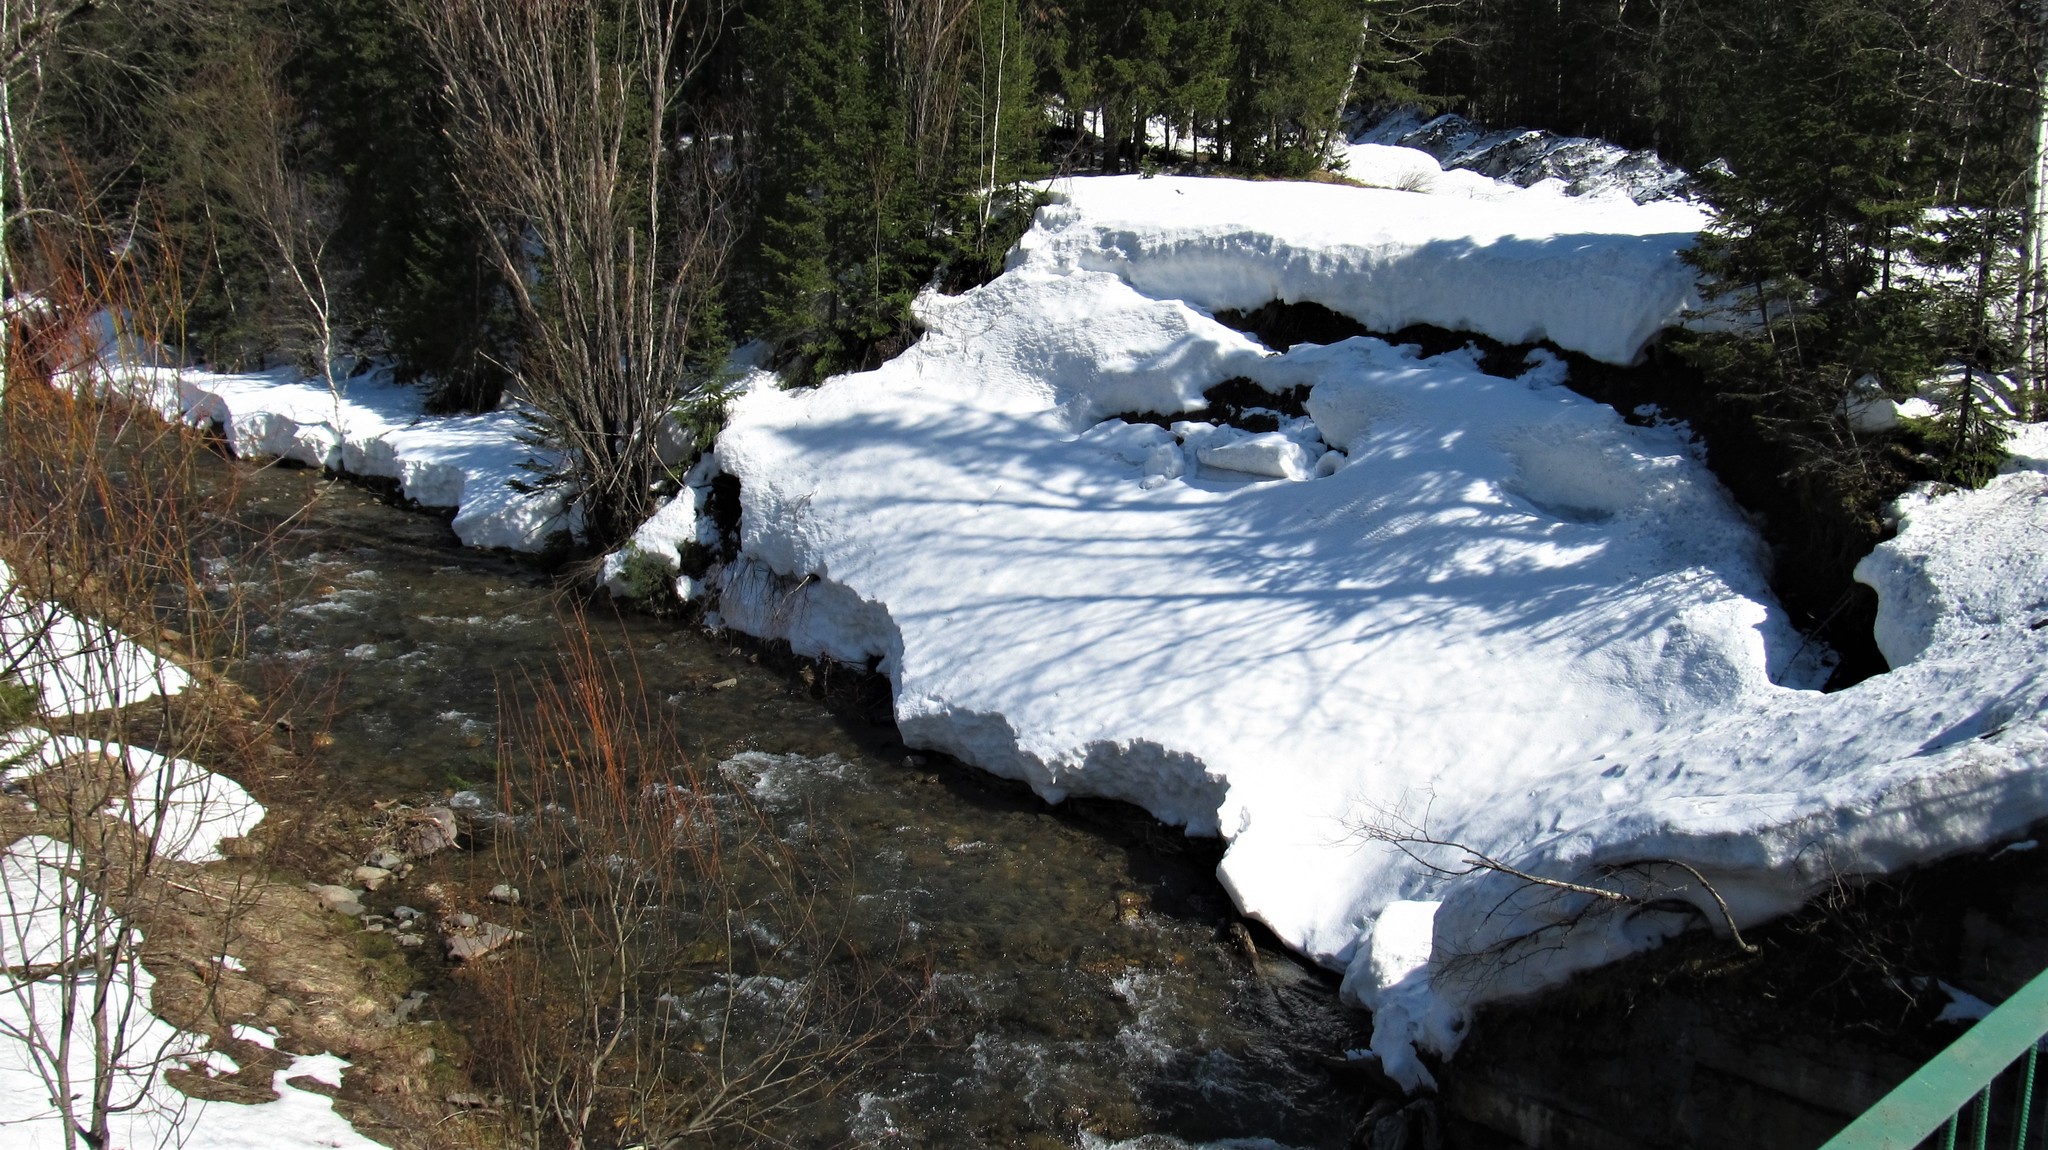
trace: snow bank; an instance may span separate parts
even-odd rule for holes
[[[1360,147],[1395,147],[1427,156],[1438,171],[1450,174],[1449,187],[1480,188],[1474,181],[1524,188],[1547,184],[1563,194],[1596,198],[1624,198],[1641,203],[1688,197],[1693,189],[1689,175],[1650,151],[1632,151],[1603,140],[1563,136],[1537,129],[1487,130],[1456,114],[1426,118],[1413,109],[1401,109],[1363,128],[1340,155],[1357,165]],[[1357,177],[1358,166],[1346,170]]]
[[[367,477],[396,480],[404,496],[426,507],[455,509],[453,529],[466,546],[538,552],[556,532],[575,529],[575,518],[559,488],[524,493],[513,486],[556,462],[525,442],[527,420],[515,406],[477,415],[428,416],[420,388],[395,383],[384,372],[346,381],[338,396],[322,383],[285,370],[248,374],[215,373],[198,369],[154,369],[127,364],[116,370],[123,383],[146,396],[166,417],[220,428],[238,457],[275,458]]]
[[[1081,793],[1130,799],[1166,821],[1230,840],[1219,874],[1241,907],[1306,955],[1347,972],[1346,993],[1380,1008],[1375,1044],[1399,1081],[1428,1083],[1416,1047],[1449,1053],[1473,1003],[1536,989],[1699,924],[1726,926],[1696,867],[1743,926],[1785,911],[1834,874],[1901,867],[2014,832],[2048,813],[2042,682],[2048,650],[2044,477],[2009,475],[1988,491],[1909,502],[1900,535],[1862,569],[1885,602],[1881,632],[1899,670],[1837,695],[1818,694],[1828,655],[1802,642],[1768,594],[1763,547],[1678,427],[1636,427],[1558,385],[1565,365],[1539,353],[1520,380],[1485,376],[1464,352],[1429,359],[1370,338],[1272,355],[1203,310],[1311,297],[1391,326],[1423,319],[1523,339],[1536,326],[1561,343],[1627,360],[1636,335],[1669,315],[1672,233],[1624,228],[1563,243],[1562,268],[1493,251],[1502,205],[1342,188],[1161,179],[1077,181],[1024,242],[1004,277],[965,296],[923,300],[924,339],[890,364],[800,393],[758,384],[735,403],[715,461],[742,482],[741,558],[713,575],[715,620],[835,658],[874,662],[892,680],[903,737],[1029,784],[1050,801]],[[1531,873],[1591,882],[1628,863],[1639,893],[1694,903],[1698,912],[1613,914],[1464,864],[1469,851]],[[1202,406],[1203,389],[1237,376],[1278,391],[1307,384],[1306,416],[1261,433],[1171,417]],[[1465,265],[1432,263],[1437,242],[1465,251]],[[1151,412],[1171,428],[1109,418]]]
[[[1339,185],[1166,177],[1114,177],[1062,181],[1011,259],[1011,266],[1111,272],[1148,297],[1185,302],[1206,311],[1249,310],[1274,301],[1318,303],[1382,332],[1420,323],[1483,334],[1510,344],[1547,340],[1598,359],[1626,364],[1694,301],[1694,273],[1678,259],[1705,220],[1698,208],[1674,202],[1639,206],[1625,200],[1587,201],[1531,192],[1495,202]]]

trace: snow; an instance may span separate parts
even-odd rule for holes
[[[1942,980],[1935,980],[1939,988],[1948,996],[1949,1000],[1935,1018],[1935,1022],[1974,1022],[1990,1016],[1994,1008],[1987,1002]]]
[[[43,713],[54,716],[73,715],[126,705],[162,695],[180,694],[191,682],[187,673],[108,627],[81,618],[53,604],[33,600],[14,583],[12,571],[0,561],[0,669],[22,675],[38,687]]]
[[[165,417],[220,428],[236,455],[250,459],[274,458],[366,477],[396,480],[404,497],[426,507],[454,509],[453,530],[466,546],[534,552],[544,548],[552,534],[575,529],[576,519],[560,487],[524,493],[513,485],[532,482],[557,460],[528,444],[529,416],[515,405],[477,415],[427,416],[421,388],[394,382],[386,372],[374,372],[332,391],[321,381],[304,379],[287,370],[244,374],[122,365],[113,372],[117,383],[151,402]]]
[[[128,798],[110,805],[108,813],[144,835],[155,838],[159,855],[192,863],[220,860],[219,844],[223,838],[247,836],[262,819],[265,809],[234,781],[191,762],[136,747],[73,736],[54,736],[42,731],[27,729],[0,738],[0,763],[9,764],[2,777],[17,780],[55,766],[75,756],[102,756],[120,760],[130,781]]]
[[[133,1106],[109,1117],[113,1146],[191,1145],[216,1150],[379,1149],[334,1112],[329,1097],[287,1084],[303,1074],[337,1087],[346,1062],[331,1055],[294,1056],[290,1065],[272,1075],[276,1101],[253,1105],[199,1102],[179,1094],[162,1079],[162,1072],[182,1064],[203,1063],[226,1069],[233,1060],[201,1051],[202,1039],[177,1030],[143,1010],[130,1018],[131,1033],[111,1096],[115,1106]],[[62,938],[91,917],[92,896],[69,877],[78,860],[69,846],[40,836],[29,836],[10,845],[0,857],[0,955],[8,966],[53,961],[76,950],[76,938]],[[67,1009],[61,978],[27,982],[0,975],[0,1126],[8,1129],[7,1146],[21,1150],[51,1150],[65,1145],[61,1122],[36,1066],[25,1057],[24,1035],[37,1035],[51,1043]],[[154,979],[141,964],[117,964],[111,1000],[147,1005]],[[69,1052],[73,1087],[82,1090],[93,1078],[91,1040],[81,1036]],[[85,1015],[94,990],[88,978],[73,1003],[80,1036],[91,1034]]]
[[[1275,354],[1212,316],[1277,300],[1318,302],[1380,331],[1425,323],[1627,363],[1693,299],[1679,254],[1701,221],[1689,205],[1564,196],[1554,187],[1482,196],[1319,185],[1160,177],[1062,181],[998,280],[961,296],[920,299],[921,340],[882,368],[787,392],[761,371],[749,377],[714,452],[632,544],[662,563],[707,537],[706,492],[716,471],[741,480],[739,556],[682,588],[712,598],[707,620],[887,674],[903,738],[1026,783],[1050,801],[1091,794],[1133,801],[1167,822],[1229,841],[1219,875],[1239,906],[1300,952],[1345,974],[1344,994],[1377,1008],[1373,1049],[1397,1082],[1427,1085],[1421,1053],[1452,1054],[1474,1005],[1543,988],[1694,927],[1748,926],[1785,912],[1842,874],[1885,872],[2017,836],[2048,812],[2048,558],[2048,476],[2021,468],[1977,492],[1918,491],[1896,509],[1900,532],[1857,569],[1879,596],[1878,639],[1894,671],[1824,696],[1828,654],[1799,637],[1768,592],[1766,551],[1678,425],[1638,427],[1561,387],[1565,363],[1539,351],[1514,380],[1482,374],[1469,351],[1431,357],[1367,337]],[[347,468],[376,467],[466,508],[518,467],[510,415],[483,416],[466,448],[399,403],[363,422],[323,389],[284,411],[273,379],[189,374],[184,413],[217,420],[267,451],[326,452],[325,421]],[[1306,413],[1259,432],[1191,418],[1208,388],[1237,378],[1279,393],[1307,384]],[[478,511],[479,539],[527,539],[560,511],[507,498]],[[1655,911],[1528,882],[1509,870],[1655,899]],[[2039,430],[2020,429],[2016,465],[2048,458]],[[376,387],[352,384],[344,403],[379,410]]]
[[[1412,109],[1399,109],[1357,132],[1351,145],[1339,152],[1353,177],[1391,160],[1360,149],[1380,147],[1420,153],[1451,178],[1450,189],[1467,188],[1486,196],[1482,181],[1511,188],[1548,185],[1558,194],[1594,198],[1624,198],[1643,203],[1682,198],[1691,194],[1692,184],[1688,174],[1648,151],[1631,151],[1603,140],[1561,136],[1538,129],[1487,130],[1453,113],[1428,119]],[[1423,177],[1435,179],[1435,173],[1422,169]]]
[[[1111,177],[1059,181],[1051,188],[1054,199],[1011,257],[1011,267],[1109,272],[1149,298],[1184,301],[1204,311],[1251,310],[1274,300],[1318,303],[1381,332],[1422,324],[1486,335],[1510,344],[1546,340],[1601,360],[1630,364],[1658,331],[1677,322],[1694,297],[1694,273],[1677,258],[1705,221],[1699,208],[1676,202],[1637,205],[1624,199],[1591,201],[1531,193],[1492,202],[1338,185],[1169,177]]]
[[[614,595],[626,596],[632,593],[627,574],[628,557],[635,554],[647,557],[673,574],[679,566],[681,552],[686,546],[699,542],[705,526],[716,527],[701,518],[699,504],[706,492],[685,488],[681,495],[662,501],[647,521],[638,528],[627,546],[606,556],[601,569],[601,580]],[[679,597],[686,599],[695,598],[682,586],[678,586]]]
[[[257,1105],[200,1102],[176,1091],[162,1075],[177,1066],[233,1072],[233,1059],[204,1049],[204,1038],[178,1030],[151,1012],[153,976],[139,961],[115,961],[102,989],[91,970],[32,979],[0,971],[0,1121],[10,1150],[55,1150],[66,1145],[65,1124],[45,1075],[66,1066],[74,1093],[90,1098],[95,1075],[93,1004],[103,988],[118,1047],[111,1064],[109,1131],[112,1146],[192,1145],[215,1150],[382,1150],[334,1112],[330,1098],[288,1084],[301,1075],[338,1087],[346,1062],[329,1054],[300,1055],[272,1076],[277,1100]],[[190,864],[217,858],[220,838],[249,833],[264,810],[234,782],[187,761],[115,743],[22,729],[0,738],[0,758],[12,780],[83,754],[120,759],[131,782],[128,797],[109,804],[109,814],[155,839],[159,855]],[[7,588],[0,625],[14,671],[41,689],[49,714],[80,714],[179,690],[190,681],[177,668],[110,628],[26,597],[0,566],[0,585]],[[140,937],[103,909],[95,893],[76,879],[87,862],[73,846],[40,834],[0,845],[0,969],[60,964],[114,945],[135,946]],[[243,964],[224,954],[220,965],[237,971]]]
[[[1840,873],[1887,871],[2012,836],[2048,812],[2041,682],[2048,658],[2048,570],[2036,544],[2048,527],[2048,477],[2016,473],[1979,492],[1917,495],[1900,506],[1901,533],[1859,569],[1883,601],[1878,631],[1894,672],[1823,696],[1829,655],[1798,636],[1768,592],[1765,550],[1679,426],[1636,427],[1558,385],[1565,365],[1538,353],[1518,380],[1483,375],[1468,352],[1428,358],[1371,338],[1273,355],[1207,312],[1312,298],[1386,329],[1417,321],[1556,342],[1623,363],[1683,302],[1670,205],[1481,202],[1339,187],[1166,179],[1074,181],[1021,244],[1004,276],[964,296],[921,300],[924,339],[883,367],[791,393],[760,379],[734,403],[715,461],[743,484],[739,559],[712,574],[718,620],[809,653],[876,665],[891,678],[903,737],[1029,784],[1049,801],[1083,793],[1131,800],[1168,822],[1230,841],[1219,874],[1240,906],[1301,952],[1347,974],[1346,995],[1380,1007],[1374,1045],[1390,1074],[1413,1088],[1428,1081],[1416,1050],[1451,1053],[1474,1004],[1538,989],[1696,926],[1750,925],[1786,911]],[[1112,419],[1122,412],[1172,418],[1204,406],[1202,390],[1234,377],[1279,391],[1308,383],[1307,418],[1261,434],[1184,419],[1169,428]],[[1468,865],[1468,851],[1528,873],[1623,887],[1695,914],[1625,907]],[[1435,903],[1426,947],[1412,909]]]

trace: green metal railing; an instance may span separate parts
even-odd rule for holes
[[[1831,1140],[1821,1150],[1912,1150],[1939,1132],[1941,1150],[1953,1150],[1960,1145],[1986,1150],[1991,1144],[1994,1122],[1993,1093],[2008,1096],[2010,1144],[2015,1150],[2025,1149],[2030,1131],[2048,1130],[2048,1121],[2034,1120],[2036,1073],[2048,1027],[2048,972],[2043,973],[1990,1013]],[[1998,1089],[2001,1075],[2011,1080],[2004,1089]]]

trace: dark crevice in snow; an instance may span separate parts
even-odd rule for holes
[[[1300,386],[1281,392],[1268,391],[1262,384],[1244,377],[1234,377],[1204,390],[1203,397],[1208,405],[1195,410],[1168,414],[1138,411],[1120,413],[1107,417],[1129,423],[1148,423],[1164,428],[1183,421],[1203,422],[1242,429],[1256,434],[1280,430],[1282,418],[1298,419],[1305,416],[1309,386]]]
[[[712,479],[706,509],[716,526],[721,543],[719,558],[721,562],[731,562],[738,554],[742,511],[741,482],[739,477],[720,471]]]
[[[1346,316],[1318,304],[1273,302],[1247,312],[1221,311],[1214,318],[1282,352],[1300,343],[1331,344],[1359,335],[1417,346],[1424,358],[1470,348],[1481,371],[1508,379],[1526,372],[1529,352],[1543,348],[1569,365],[1568,388],[1612,408],[1631,424],[1644,426],[1663,421],[1683,421],[1704,446],[1707,465],[1756,523],[1772,553],[1772,588],[1804,636],[1833,648],[1842,658],[1825,689],[1838,690],[1890,670],[1876,644],[1873,629],[1878,602],[1875,592],[1851,578],[1857,562],[1887,536],[1875,524],[1855,522],[1784,479],[1794,468],[1784,449],[1763,438],[1751,409],[1714,393],[1698,370],[1654,344],[1640,365],[1621,368],[1545,343],[1511,345],[1480,335],[1417,324],[1392,333],[1374,332]],[[1910,476],[1899,476],[1900,491]]]

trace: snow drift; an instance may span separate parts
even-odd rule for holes
[[[1682,308],[1688,289],[1672,207],[1508,197],[1493,203],[1325,186],[1106,178],[1066,186],[994,283],[960,297],[923,300],[924,339],[881,369],[786,393],[762,376],[735,407],[715,463],[742,482],[740,558],[711,577],[718,621],[888,674],[904,738],[1025,782],[1050,800],[1084,793],[1133,800],[1168,822],[1230,840],[1220,875],[1241,907],[1304,953],[1347,973],[1346,994],[1377,1010],[1375,1047],[1404,1084],[1428,1084],[1414,1047],[1451,1051],[1471,1004],[1544,986],[1700,923],[1746,925],[1783,912],[1835,874],[1893,869],[1996,838],[2048,813],[2042,763],[2048,574],[2030,543],[2048,523],[2048,479],[2011,475],[1989,491],[1910,501],[1898,536],[1862,568],[1884,599],[1883,642],[1899,671],[1833,696],[1818,693],[1827,655],[1801,640],[1768,593],[1764,549],[1678,426],[1638,427],[1559,386],[1565,365],[1538,352],[1518,380],[1482,375],[1469,353],[1434,357],[1368,338],[1274,355],[1208,312],[1308,298],[1386,329],[1417,321],[1557,344],[1623,363]],[[1584,881],[1626,864],[1697,913],[1611,913],[1495,872],[1458,873],[1469,851],[1531,873]],[[1305,411],[1257,431],[1180,418],[1228,378],[1307,392]]]

